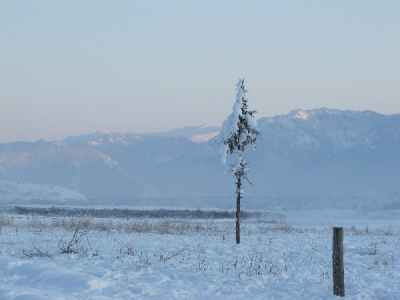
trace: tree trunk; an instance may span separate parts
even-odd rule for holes
[[[241,178],[239,175],[237,183],[237,204],[236,209],[237,207],[236,214],[236,243],[239,244],[240,244],[240,207],[241,191],[240,193],[241,187]]]

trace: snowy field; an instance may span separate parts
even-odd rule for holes
[[[117,219],[82,217],[45,217],[2,213],[0,217],[0,299],[213,299],[336,299],[332,291],[332,225],[345,227],[344,238],[345,290],[347,299],[400,299],[400,211],[365,211],[311,210],[307,211],[279,211],[286,216],[286,221],[281,223],[252,219],[243,220],[241,244],[235,245],[234,219],[205,220],[193,219]]]

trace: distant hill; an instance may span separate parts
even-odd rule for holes
[[[15,204],[72,204],[77,203],[81,204],[87,201],[86,197],[78,192],[61,187],[42,184],[20,183],[0,180],[0,205]]]
[[[52,142],[39,141],[35,143],[23,142],[0,144],[0,179],[57,185],[76,190],[90,198],[124,198],[141,197],[146,198],[171,197],[224,197],[233,195],[233,178],[223,173],[225,168],[217,157],[206,150],[207,140],[213,137],[220,128],[216,127],[193,126],[158,134],[145,134],[97,133],[68,138],[62,141]],[[255,186],[245,185],[245,195],[253,197],[335,197],[344,196],[353,198],[389,196],[400,189],[400,115],[383,115],[370,111],[345,111],[324,108],[311,110],[295,110],[287,115],[258,119],[258,129],[260,133],[257,151],[249,150],[243,153],[249,164],[249,179]]]

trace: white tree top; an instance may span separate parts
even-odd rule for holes
[[[239,157],[241,152],[245,150],[245,145],[250,144],[256,146],[256,138],[259,133],[256,130],[257,123],[253,116],[254,111],[247,111],[247,100],[245,96],[246,92],[244,85],[244,79],[239,79],[237,85],[237,93],[236,100],[233,106],[233,111],[223,123],[222,128],[218,136],[212,140],[209,146],[213,151],[214,153],[218,153],[221,159],[222,164],[226,164],[226,160],[227,154],[236,151]]]

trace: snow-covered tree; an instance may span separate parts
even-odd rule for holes
[[[246,167],[247,164],[241,155],[247,145],[252,145],[255,150],[256,146],[256,140],[259,133],[256,129],[257,122],[252,115],[257,112],[248,110],[247,100],[245,96],[246,92],[244,85],[244,79],[239,79],[237,86],[237,96],[233,107],[233,111],[223,123],[221,131],[217,137],[211,141],[210,148],[220,155],[222,164],[226,164],[226,156],[235,152],[236,156],[235,162],[229,166],[229,171],[236,180],[236,187],[235,191],[237,202],[236,209],[236,241],[238,245],[240,242],[240,201],[243,193],[242,182],[243,178],[247,179],[246,175],[249,171]]]

